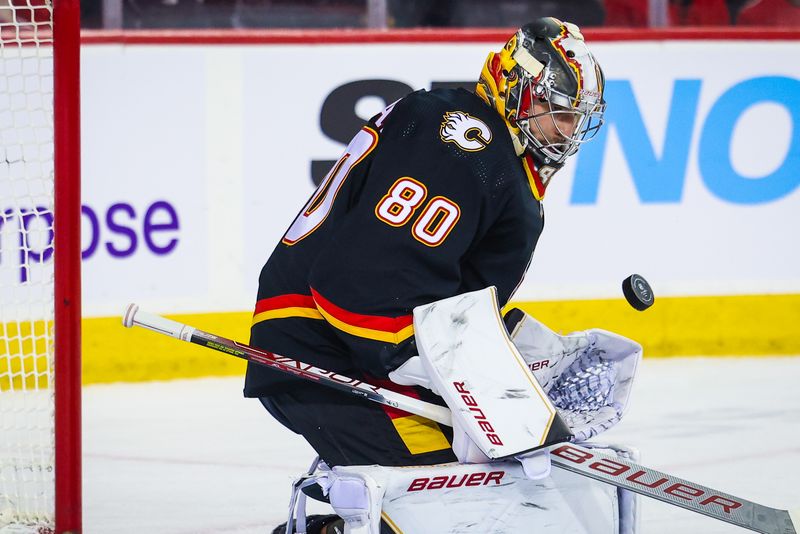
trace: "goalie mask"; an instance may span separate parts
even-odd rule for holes
[[[552,18],[542,18],[524,26],[509,40],[499,53],[490,53],[485,63],[475,92],[504,118],[512,135],[518,154],[522,156],[526,170],[534,179],[534,193],[540,200],[551,176],[564,165],[567,158],[578,151],[580,145],[593,137],[600,128],[605,107],[603,98],[604,78],[601,68],[587,47],[577,26]]]

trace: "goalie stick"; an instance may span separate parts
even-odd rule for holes
[[[295,359],[259,349],[222,337],[214,335],[181,323],[139,310],[137,305],[129,304],[123,317],[123,325],[127,327],[140,326],[159,333],[221,352],[258,364],[262,365],[348,393],[362,397],[374,402],[417,414],[448,426],[453,426],[449,408],[417,400],[411,397],[299,361]]]
[[[795,525],[800,523],[800,510],[789,511],[768,507],[625,460],[601,454],[574,444],[563,444],[551,448],[551,462],[559,468],[606,483],[747,529],[765,534],[798,534]],[[382,388],[284,356],[251,347],[235,341],[208,333],[185,324],[139,310],[138,305],[132,304],[127,307],[122,324],[127,327],[139,326],[166,335],[234,356],[352,394],[451,426],[452,422],[449,409]]]

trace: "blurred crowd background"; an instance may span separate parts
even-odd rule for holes
[[[776,26],[800,28],[800,0],[82,0],[83,28],[130,29],[203,28],[403,28],[426,27],[516,27],[523,21],[543,16],[555,16],[585,27],[643,27],[720,26]],[[36,0],[0,0],[0,4],[5,2],[34,4]]]

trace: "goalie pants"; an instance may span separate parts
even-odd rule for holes
[[[303,384],[292,391],[259,398],[271,415],[290,430],[303,436],[329,466],[346,465],[365,465],[402,466],[427,465],[457,461],[451,449],[452,430],[429,420],[316,384]],[[423,388],[409,388],[394,386],[390,388],[443,406],[442,400]],[[370,380],[383,388],[387,382]]]

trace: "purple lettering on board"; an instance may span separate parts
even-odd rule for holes
[[[128,226],[124,226],[116,220],[116,214],[122,212],[128,216],[130,220],[134,220],[136,215],[134,208],[130,205],[126,203],[115,203],[109,209],[106,215],[106,223],[111,233],[127,237],[130,245],[126,248],[118,248],[112,241],[106,241],[105,246],[110,255],[114,257],[121,258],[129,256],[135,252],[137,245],[137,236],[134,230]]]
[[[165,255],[170,253],[177,246],[178,242],[177,237],[173,237],[163,246],[159,246],[153,239],[153,234],[157,232],[171,231],[175,231],[179,229],[179,224],[177,212],[171,204],[166,201],[156,201],[150,206],[145,214],[143,232],[144,239],[151,251],[157,255]],[[168,215],[168,221],[156,223],[152,221],[162,209]]]
[[[94,211],[91,207],[82,204],[81,209],[81,215],[87,217],[91,228],[89,234],[90,238],[88,247],[84,250],[82,250],[81,257],[84,260],[90,258],[95,252],[99,243],[100,237],[100,226],[98,218]]]

